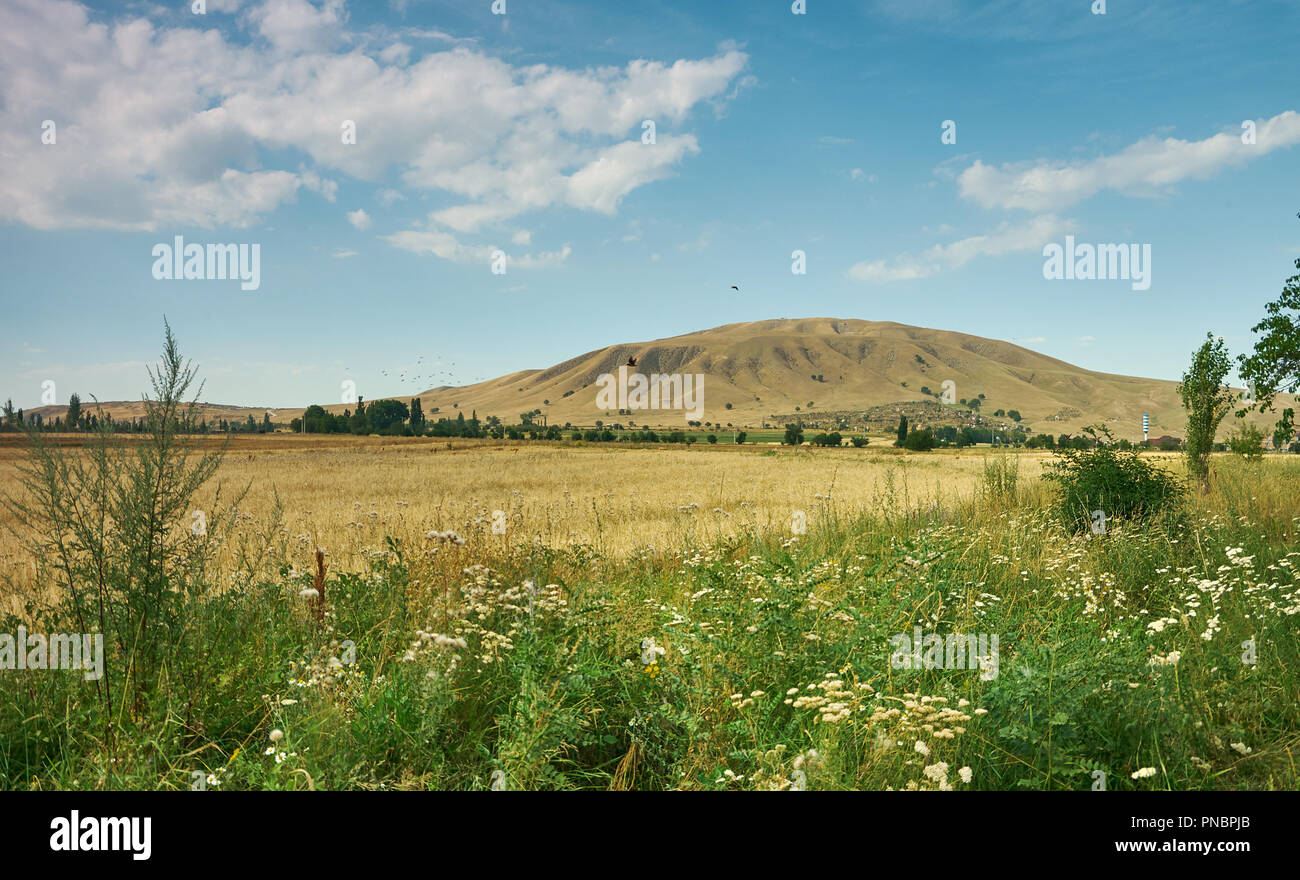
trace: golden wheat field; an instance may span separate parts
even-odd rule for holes
[[[974,493],[988,458],[1003,454],[990,449],[907,455],[883,444],[862,449],[820,449],[767,446],[697,446],[682,448],[414,439],[280,436],[239,438],[228,449],[220,472],[197,497],[196,508],[218,509],[239,491],[249,489],[238,509],[239,519],[256,527],[270,523],[277,497],[283,518],[276,532],[285,543],[290,564],[307,565],[317,545],[325,550],[335,568],[363,569],[363,556],[390,535],[414,547],[428,541],[427,532],[451,530],[469,542],[539,542],[554,547],[587,543],[602,554],[623,555],[639,550],[696,546],[745,532],[791,528],[799,510],[810,528],[819,517],[866,509],[911,509],[951,504]],[[20,584],[31,567],[10,527],[9,514],[0,510],[0,565]],[[11,489],[17,486],[17,466],[24,453],[20,444],[0,448],[0,480]],[[1050,455],[1018,452],[1021,480],[1033,484]]]

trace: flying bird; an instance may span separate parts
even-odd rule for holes
[[[732,285],[731,288],[732,289],[737,291],[738,292],[739,292],[739,288],[735,285]]]
[[[627,362],[627,366],[634,367],[637,365],[637,361],[635,357],[629,357]]]

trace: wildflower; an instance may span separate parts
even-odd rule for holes
[[[964,766],[958,770],[958,775],[962,783],[969,784],[972,779],[972,769],[968,766]]]
[[[924,741],[918,739],[914,745],[914,750],[924,756],[930,756],[930,750]]]
[[[1181,658],[1181,652],[1177,651],[1171,651],[1166,655],[1156,654],[1150,658],[1149,665],[1157,666],[1172,665],[1177,665]]]
[[[273,729],[270,733],[269,737],[271,742],[274,743],[279,742],[283,737],[283,731],[279,729]]]
[[[314,599],[319,597],[319,591],[313,587],[309,587],[299,591],[300,598],[307,599]]]
[[[927,779],[937,784],[942,785],[947,782],[948,764],[944,762],[938,762],[934,764],[923,767],[923,773]]]
[[[1141,779],[1155,776],[1157,771],[1154,767],[1143,767],[1131,774],[1131,779]]]
[[[1247,746],[1242,742],[1234,742],[1229,745],[1233,750],[1244,756],[1251,754],[1253,751],[1252,747]]]
[[[666,651],[663,647],[656,645],[655,640],[651,637],[646,637],[641,644],[641,661],[643,665],[651,665],[657,663],[657,658],[664,655]]]

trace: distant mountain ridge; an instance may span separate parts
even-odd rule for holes
[[[626,376],[655,374],[703,376],[702,421],[724,426],[753,427],[832,412],[852,412],[889,404],[938,400],[950,381],[953,400],[980,399],[980,412],[988,422],[1010,422],[994,412],[1016,410],[1035,433],[1074,433],[1088,424],[1105,424],[1118,437],[1141,439],[1141,415],[1150,414],[1150,436],[1184,435],[1185,417],[1174,381],[1125,376],[1085,369],[1012,343],[956,332],[859,319],[804,318],[735,323],[652,341],[619,343],[585,353],[546,368],[520,371],[467,386],[441,386],[395,399],[420,398],[426,417],[497,416],[507,423],[517,423],[521,414],[539,411],[550,425],[592,425],[595,421],[660,427],[683,426],[686,418],[682,409],[639,409],[620,415],[616,406],[597,407],[602,376],[619,377],[619,366],[627,366]],[[201,411],[207,419],[260,417],[265,409],[204,404]],[[116,415],[140,415],[140,403],[109,403],[104,408]],[[274,409],[273,421],[286,422],[303,413],[303,407]],[[40,407],[46,420],[62,414],[66,407]],[[321,401],[334,413],[353,407]],[[1277,416],[1261,416],[1251,419],[1264,427]]]
[[[654,426],[682,425],[684,417],[680,410],[639,410],[620,416],[616,409],[596,408],[598,378],[635,358],[635,372],[704,375],[704,421],[722,425],[753,426],[824,412],[847,412],[885,404],[937,399],[951,380],[954,400],[980,397],[982,414],[992,422],[995,410],[1016,410],[1037,432],[1073,432],[1090,423],[1106,423],[1117,436],[1140,438],[1142,413],[1151,415],[1151,434],[1182,434],[1184,420],[1176,382],[1093,372],[1014,344],[963,333],[859,319],[805,318],[736,323],[647,342],[622,343],[591,351],[545,369],[522,371],[470,386],[433,388],[419,394],[426,415],[437,409],[437,416],[464,411],[515,422],[520,413],[540,410],[550,424],[591,424],[596,420]]]

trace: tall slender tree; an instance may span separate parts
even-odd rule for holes
[[[65,418],[65,426],[68,431],[76,430],[82,418],[82,413],[81,400],[78,394],[74,392],[70,396],[67,410]]]
[[[1210,485],[1209,458],[1219,425],[1237,401],[1239,394],[1223,384],[1230,367],[1230,359],[1223,341],[1208,333],[1206,340],[1194,354],[1191,364],[1183,376],[1178,390],[1188,415],[1185,450],[1189,475],[1196,480],[1202,492],[1208,492]]]

